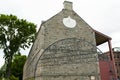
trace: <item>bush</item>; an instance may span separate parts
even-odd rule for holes
[[[13,74],[12,76],[10,76],[9,80],[19,80],[19,78],[14,76]]]

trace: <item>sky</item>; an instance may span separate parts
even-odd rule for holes
[[[112,47],[120,47],[120,12],[120,0],[67,0],[73,2],[73,7],[74,11],[88,23],[92,28],[109,36],[112,38]],[[11,14],[15,15],[19,18],[22,19],[26,19],[27,21],[35,23],[37,25],[37,29],[39,29],[42,21],[46,21],[47,20],[59,12],[63,9],[63,3],[65,0],[0,0],[0,14]],[[108,51],[108,44],[106,43],[100,46],[99,47],[103,52]],[[3,53],[1,49],[0,52],[0,67],[4,64]],[[26,55],[28,55],[30,49],[26,50],[22,50],[21,52]]]

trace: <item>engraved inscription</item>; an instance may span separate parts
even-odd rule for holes
[[[83,74],[81,70],[86,74],[90,73],[89,72],[85,72],[84,68],[85,70],[86,68],[86,70],[90,68],[88,65],[91,65],[94,69],[94,65],[97,61],[97,50],[96,46],[93,45],[86,41],[79,39],[74,38],[70,38],[68,39],[64,39],[56,42],[47,48],[43,53],[40,58],[36,67],[38,66],[42,68],[39,69],[42,70],[40,75],[55,75],[57,74],[64,75],[77,73],[75,74],[79,75]],[[67,72],[68,71],[72,70],[74,66],[72,66],[70,65],[75,65],[79,67],[74,68],[76,69],[72,71],[74,72]],[[65,71],[64,68],[66,68],[66,72]],[[40,70],[38,69],[37,69],[35,70]],[[94,71],[95,70],[91,71],[94,72]],[[80,70],[79,72],[77,71]],[[83,67],[84,66],[86,67]]]
[[[52,45],[48,48],[47,49],[43,54],[40,59],[40,63],[43,63],[47,65],[47,64],[51,64],[52,66],[52,64],[56,65],[61,64],[71,64],[84,63],[82,62],[87,63],[94,62],[96,61],[96,57],[95,53],[96,55],[96,50],[95,46],[94,46],[88,42],[81,40],[73,38],[71,39],[66,39],[59,41]]]

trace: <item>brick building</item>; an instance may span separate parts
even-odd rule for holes
[[[111,57],[107,56],[110,54],[107,54],[103,53],[105,54],[100,54],[99,57],[99,62],[100,70],[100,74],[101,80],[115,80],[115,72],[114,65],[114,61],[109,58]]]
[[[113,50],[114,58],[114,62],[116,70],[118,80],[120,80],[120,47],[116,47],[111,50]],[[110,57],[109,52],[110,51],[104,53],[107,54],[108,57]]]

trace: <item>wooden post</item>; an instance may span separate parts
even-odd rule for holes
[[[108,40],[109,49],[110,53],[110,58],[112,62],[113,60],[113,66],[115,78],[115,80],[117,80],[117,76],[115,64],[114,55],[112,49],[112,47],[111,40]]]

